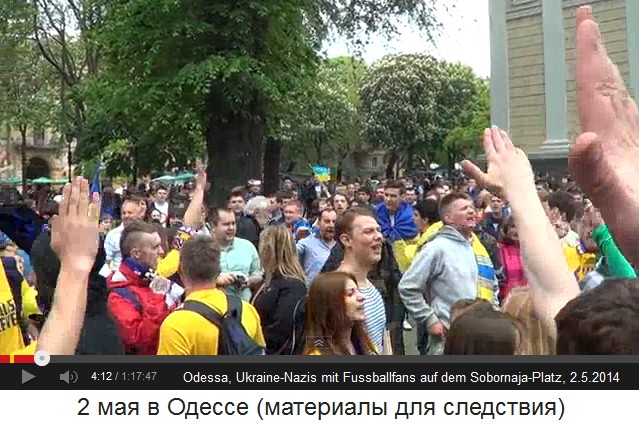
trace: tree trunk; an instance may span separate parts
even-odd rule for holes
[[[69,133],[66,134],[67,152],[67,159],[68,177],[68,181],[72,183],[73,171],[73,153],[72,144],[73,136]]]
[[[324,166],[325,166],[323,162],[323,150],[324,138],[323,134],[317,134],[313,142],[316,152],[317,165]]]
[[[272,137],[267,137],[264,152],[264,171],[263,192],[266,196],[275,193],[279,188],[279,171],[281,156],[281,145],[280,140]]]
[[[404,167],[410,173],[413,169],[414,162],[415,156],[415,146],[411,145],[408,150],[406,159]]]
[[[135,188],[137,186],[139,169],[138,164],[138,149],[137,144],[133,149],[133,156],[132,177],[132,183]]]
[[[22,193],[25,197],[27,192],[27,169],[28,165],[27,154],[27,130],[26,125],[20,125],[19,130],[21,137],[21,163]]]
[[[390,154],[387,165],[385,174],[386,178],[390,179],[394,179],[395,177],[395,167],[398,161],[399,157],[396,151],[394,149]]]
[[[233,187],[246,184],[249,179],[260,178],[262,172],[265,129],[264,118],[266,113],[265,108],[265,103],[261,94],[256,92],[247,111],[241,112],[209,113],[209,120],[206,130],[206,140],[208,159],[208,166],[207,173],[211,181],[210,196],[214,206],[226,205],[226,199]],[[219,99],[216,94],[208,97],[213,106]]]
[[[335,181],[342,181],[343,167],[343,161],[340,161],[337,167],[336,175],[335,177]]]
[[[251,179],[263,177],[263,157],[266,132],[266,123],[267,103],[264,94],[257,89],[242,92],[242,106],[238,107],[238,103],[234,100],[232,104],[227,102],[227,96],[222,86],[217,86],[206,96],[204,132],[208,158],[207,173],[210,184],[208,195],[208,207],[225,206],[227,197],[233,187],[246,184]],[[248,53],[253,59],[260,61],[270,53],[266,46],[269,33],[269,19],[256,11],[247,22],[247,27],[251,29],[246,35],[251,40],[247,43],[241,43],[230,51],[237,49]],[[214,36],[211,40],[211,50],[224,55],[236,41],[226,37]],[[214,26],[221,16],[216,13],[206,15]],[[223,29],[227,24],[225,15],[219,25]]]

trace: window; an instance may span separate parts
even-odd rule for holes
[[[373,157],[371,161],[371,165],[374,169],[375,168],[378,166],[378,159],[377,157]]]
[[[34,145],[37,146],[44,146],[45,142],[45,130],[42,128],[38,128],[34,129]]]

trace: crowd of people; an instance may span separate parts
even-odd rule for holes
[[[80,177],[66,187],[49,211],[50,229],[41,233],[26,254],[10,250],[11,240],[6,241],[0,271],[0,354],[33,353],[39,348],[53,354],[211,355],[404,355],[406,331],[415,331],[418,351],[423,355],[530,354],[639,354],[639,286],[635,271],[639,255],[634,236],[639,237],[639,219],[631,212],[639,209],[639,199],[633,186],[639,178],[634,162],[639,154],[639,113],[605,51],[590,8],[577,10],[577,79],[579,116],[583,132],[569,154],[570,176],[559,182],[536,178],[526,155],[514,146],[504,129],[486,128],[483,139],[487,172],[465,160],[463,178],[381,180],[374,188],[366,182],[327,185],[316,178],[301,184],[284,177],[280,192],[262,195],[259,180],[230,191],[226,205],[206,205],[207,174],[198,163],[194,184],[182,188],[154,186],[120,196],[111,187],[91,196],[87,182]]]

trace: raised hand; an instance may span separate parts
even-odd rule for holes
[[[51,225],[51,246],[62,264],[67,264],[79,271],[88,272],[92,269],[99,246],[99,203],[98,194],[94,193],[93,198],[89,200],[89,185],[87,180],[77,177],[71,184],[67,184],[63,190],[63,198],[59,207],[59,215],[54,218]]]
[[[486,129],[484,133],[483,144],[487,162],[487,172],[485,173],[478,168],[475,164],[467,160],[463,162],[463,166],[466,173],[471,177],[475,179],[477,183],[483,187],[493,191],[499,191],[503,189],[507,195],[509,190],[515,189],[522,184],[532,184],[534,187],[534,175],[529,162],[525,154],[519,149],[515,147],[506,132],[497,128]]]
[[[636,186],[639,180],[639,116],[636,104],[630,97],[618,69],[611,61],[602,42],[600,32],[589,7],[581,7],[577,11],[576,51],[577,55],[576,72],[578,114],[583,132],[569,152],[569,170],[574,179],[600,210],[615,239],[630,261],[639,262],[639,246],[636,242],[639,232],[639,191]]]
[[[583,220],[584,224],[588,227],[590,231],[593,231],[599,227],[599,226],[605,224],[599,210],[592,206],[588,206],[590,207],[586,208]]]
[[[206,166],[204,165],[200,159],[196,160],[196,176],[195,178],[197,188],[206,189],[207,179]]]

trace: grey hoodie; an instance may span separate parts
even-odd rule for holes
[[[399,284],[399,294],[408,311],[418,323],[425,322],[427,327],[440,321],[447,329],[450,325],[450,313],[451,307],[455,302],[465,299],[476,299],[478,294],[477,271],[477,263],[471,241],[465,238],[461,233],[451,226],[444,226],[418,253],[408,270],[404,274]],[[499,289],[495,281],[495,293]]]

